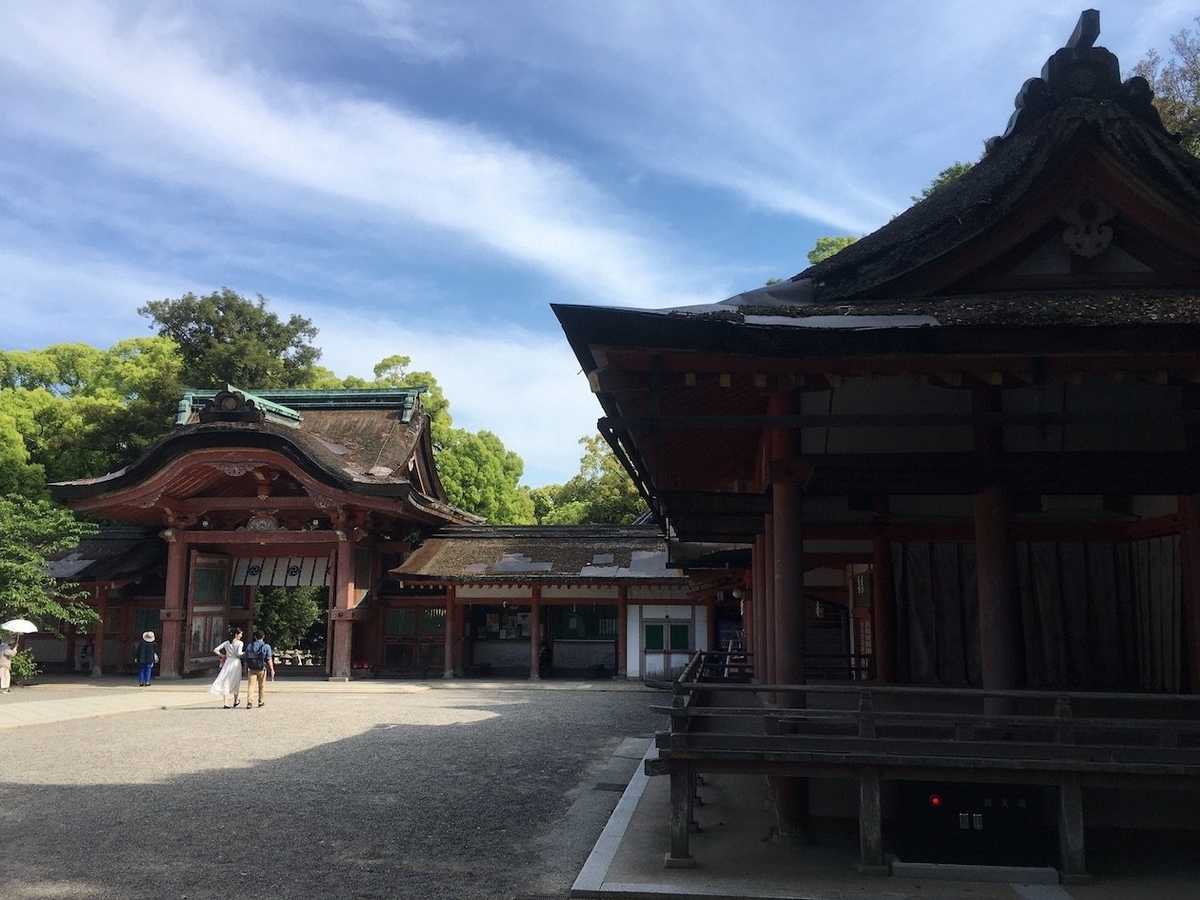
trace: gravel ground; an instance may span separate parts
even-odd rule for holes
[[[643,690],[581,691],[433,689],[411,692],[358,694],[276,693],[262,710],[223,710],[213,703],[19,728],[0,734],[0,896],[8,900],[220,900],[424,898],[428,900],[564,898],[618,798],[617,786],[638,763],[612,757],[626,737],[649,737],[662,721],[649,707],[662,696]]]

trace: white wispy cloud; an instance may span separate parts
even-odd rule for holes
[[[686,280],[682,266],[672,273],[672,254],[574,167],[468,125],[435,120],[397,106],[335,93],[331,88],[301,83],[280,83],[243,60],[220,69],[187,44],[185,30],[143,20],[134,29],[119,31],[113,17],[98,8],[86,8],[65,20],[53,15],[21,16],[0,46],[9,66],[20,66],[25,83],[76,114],[47,120],[29,103],[21,124],[41,138],[50,138],[101,158],[101,163],[147,178],[222,194],[231,205],[292,205],[294,191],[361,206],[368,219],[381,215],[470,241],[545,273],[587,298],[634,303],[687,299],[671,293]],[[79,120],[96,119],[93,130],[79,130]]]
[[[227,286],[245,295],[267,294],[279,315],[299,312],[319,327],[324,364],[339,374],[368,376],[375,361],[400,352],[439,377],[460,427],[492,430],[526,459],[528,484],[565,480],[578,469],[578,437],[593,432],[598,412],[546,302],[679,306],[710,302],[804,267],[804,252],[820,234],[865,232],[882,224],[950,162],[977,158],[984,139],[1003,130],[1017,90],[1067,38],[1080,10],[1071,0],[905,0],[827,4],[774,0],[563,3],[558,0],[285,2],[214,4],[200,0],[11,0],[0,7],[0,84],[7,105],[0,121],[0,347],[29,348],[69,340],[105,345],[150,331],[135,309],[147,301]],[[1152,46],[1168,51],[1170,34],[1195,24],[1194,1],[1148,0],[1103,10],[1101,42],[1118,53],[1126,71]]]

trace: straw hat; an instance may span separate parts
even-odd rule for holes
[[[142,634],[142,639],[147,642],[153,642],[155,639],[155,633],[152,631],[147,631]]]

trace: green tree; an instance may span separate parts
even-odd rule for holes
[[[646,505],[627,473],[602,437],[598,434],[581,438],[579,442],[584,449],[579,473],[563,485],[545,489],[552,500],[549,506],[536,520],[541,524],[630,524],[647,511]]]
[[[506,449],[498,437],[490,431],[469,432],[463,429],[451,429],[448,438],[437,452],[436,460],[439,474],[450,504],[484,517],[494,524],[532,524],[534,520],[534,503],[529,491],[519,486],[524,464],[519,455]]]
[[[1170,39],[1175,56],[1166,61],[1153,49],[1134,67],[1134,74],[1142,76],[1150,83],[1155,95],[1153,102],[1168,130],[1181,135],[1181,146],[1193,155],[1200,156],[1200,36],[1189,29],[1182,29]],[[1200,16],[1194,20],[1200,26]]]
[[[48,559],[61,552],[76,547],[82,539],[95,532],[95,526],[76,519],[72,513],[47,501],[13,496],[0,499],[0,620],[15,617],[30,619],[44,631],[57,632],[62,625],[73,625],[80,630],[89,630],[100,620],[95,611],[84,602],[85,593],[73,582],[56,580],[47,564]]]
[[[43,480],[55,481],[106,473],[130,462],[169,427],[178,401],[180,360],[175,345],[167,339],[156,337],[122,341],[105,351],[82,344],[61,344],[34,351],[0,351],[0,411],[10,418],[24,442],[29,465],[39,467]]]
[[[340,385],[346,388],[373,388],[422,387],[426,388],[422,398],[422,409],[431,419],[431,435],[435,445],[443,445],[449,440],[452,424],[448,401],[436,379],[429,371],[408,372],[412,360],[409,356],[397,354],[383,359],[374,366],[374,380],[369,382],[361,378],[353,376],[346,378]]]
[[[321,587],[259,587],[256,592],[254,629],[262,629],[269,643],[276,649],[299,649],[314,624],[320,619],[328,589]]]
[[[46,494],[46,482],[44,468],[31,462],[24,437],[18,426],[16,417],[5,409],[7,397],[5,391],[0,391],[0,496],[20,496],[30,499],[44,498]]]
[[[923,189],[919,195],[912,196],[912,202],[917,203],[928,198],[969,171],[975,164],[956,161],[939,173],[927,187]]]
[[[406,355],[396,354],[379,361],[373,368],[374,380],[370,381],[357,377],[347,377],[340,386],[353,388],[423,387],[422,408],[430,418],[431,437],[435,450],[438,472],[450,504],[484,517],[494,524],[529,524],[535,521],[533,497],[528,489],[518,485],[524,466],[523,460],[515,452],[508,450],[494,433],[487,431],[474,433],[454,427],[449,402],[434,375],[427,371],[408,371],[412,359]]]
[[[844,235],[842,236],[823,236],[818,238],[813,249],[808,252],[807,257],[810,263],[814,265],[836,254],[846,247],[856,242],[857,238],[853,236]]]
[[[178,345],[182,360],[182,378],[187,387],[215,387],[227,382],[250,389],[297,388],[308,386],[318,374],[314,367],[322,352],[311,344],[318,331],[308,319],[293,314],[286,322],[267,309],[268,300],[260,294],[257,301],[248,300],[227,287],[202,297],[189,292],[180,298],[152,301],[138,309],[138,313],[153,320],[160,336],[171,338]]]

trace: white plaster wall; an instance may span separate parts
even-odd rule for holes
[[[55,638],[30,638],[23,635],[18,645],[20,650],[32,649],[36,662],[41,663],[59,664],[66,662],[66,642]],[[78,648],[83,646],[84,640],[80,638],[77,642]],[[6,635],[6,640],[12,645],[12,635]],[[132,663],[132,656],[128,662]]]
[[[1131,498],[1130,511],[1142,518],[1155,518],[1175,515],[1178,511],[1178,498],[1174,496],[1138,496]]]
[[[543,587],[541,594],[542,599],[566,599],[584,602],[615,601],[618,597],[618,588],[614,585],[555,585]]]
[[[708,638],[708,607],[699,605],[694,607],[692,650],[710,650]]]
[[[974,498],[970,496],[920,496],[896,495],[889,498],[889,518],[894,522],[910,516],[915,519],[939,518],[943,520],[959,519],[970,522],[974,520]]]
[[[895,413],[968,413],[972,410],[970,391],[944,388],[899,377],[887,377],[876,380],[859,377],[848,377],[831,391],[806,392],[802,394],[801,411],[807,415],[847,415],[876,412],[882,409]],[[973,436],[970,426],[936,428],[914,427],[881,427],[805,428],[801,430],[801,446],[809,453],[921,452],[944,452],[972,450]]]
[[[1007,389],[1000,393],[1004,412],[1025,413],[1076,413],[1092,419],[1088,424],[1051,425],[1041,428],[1034,426],[1004,426],[1004,448],[1010,451],[1062,450],[1069,451],[1102,450],[1183,450],[1186,443],[1182,424],[1160,425],[1156,427],[1113,427],[1113,419],[1122,415],[1155,415],[1165,421],[1182,422],[1182,388],[1146,383],[1131,375],[1117,382],[1106,376],[1089,375],[1076,383],[1060,378],[1050,378],[1025,388]]]
[[[679,605],[653,605],[643,604],[642,609],[642,619],[681,619],[690,621],[692,617],[692,607]]]
[[[686,579],[681,579],[681,583],[677,585],[629,585],[627,592],[629,601],[650,602],[668,602],[672,601],[681,602],[687,600],[689,586]]]
[[[804,584],[808,586],[833,587],[845,587],[845,573],[842,569],[824,568],[815,568],[804,573]]]
[[[498,602],[518,600],[529,600],[532,595],[531,587],[523,585],[457,585],[455,595],[459,600],[468,601],[490,601],[494,600]]]

